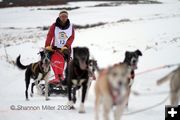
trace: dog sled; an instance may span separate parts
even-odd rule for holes
[[[68,59],[63,57],[65,57],[64,54],[63,54],[58,50],[54,50],[52,55],[51,58],[50,62],[51,70],[55,71],[54,72],[54,75],[50,77],[49,75],[49,79],[53,77],[55,78],[53,79],[48,81],[48,94],[49,96],[53,94],[59,94],[66,95],[67,93],[67,89],[66,87],[62,87],[63,76],[65,64],[67,64],[68,63],[66,59]],[[45,95],[45,85],[44,81],[38,81],[41,83],[38,83],[39,88],[38,86],[40,92],[38,92],[42,95]],[[51,49],[50,51],[52,51]]]
[[[48,95],[51,96],[58,96],[56,95],[64,97],[68,95],[68,91],[67,84],[65,80],[53,81],[55,80],[50,80],[48,83]],[[91,83],[91,81],[96,79],[95,75],[95,71],[98,70],[99,70],[97,63],[97,61],[93,59],[90,59],[89,62],[88,66],[89,76],[90,80],[89,81],[88,87],[90,87]],[[45,83],[42,81],[43,82],[39,83],[39,87],[41,90],[41,95],[43,95],[44,97],[45,93]],[[55,64],[54,66],[60,69],[61,69],[62,65],[61,67],[61,64]],[[78,88],[71,88],[74,89],[80,89]],[[65,68],[64,72],[65,74],[65,70],[66,70]],[[67,66],[67,63],[66,64]]]
[[[56,95],[54,96],[58,95],[63,96],[61,97],[67,96],[67,87],[66,86],[62,86],[62,84],[56,82],[52,83],[51,80],[48,85],[48,96]],[[40,83],[39,86],[42,92],[41,91],[41,95],[43,95],[44,97],[45,93],[45,84],[44,83]]]

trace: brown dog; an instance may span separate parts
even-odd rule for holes
[[[160,85],[165,82],[169,80],[170,80],[170,91],[171,101],[171,105],[177,106],[179,102],[180,98],[180,65],[179,67],[164,77],[157,81],[157,85]]]
[[[121,64],[117,64],[107,69],[103,70],[102,69],[99,73],[99,76],[96,82],[95,89],[96,96],[95,103],[96,120],[100,119],[99,118],[99,106],[101,101],[102,103],[104,108],[103,109],[104,120],[109,120],[109,118],[108,116],[110,111],[113,106],[116,107],[114,112],[114,116],[115,120],[119,120],[124,109],[127,103],[128,97],[128,87],[129,87],[128,83],[128,79],[127,79],[130,75],[130,68],[127,64],[123,63],[119,63]]]

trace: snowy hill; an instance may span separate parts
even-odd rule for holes
[[[143,52],[143,56],[140,58],[134,84],[132,90],[139,93],[139,95],[132,94],[130,98],[130,102],[128,110],[125,110],[125,114],[140,110],[157,104],[163,101],[168,95],[169,87],[167,82],[161,86],[156,86],[156,80],[162,77],[177,67],[162,69],[142,74],[137,74],[149,69],[158,67],[162,65],[173,64],[180,63],[180,23],[180,1],[176,0],[161,0],[162,4],[124,4],[119,6],[109,7],[87,7],[107,2],[70,2],[69,4],[60,6],[59,7],[74,7],[78,6],[81,8],[70,11],[70,20],[75,24],[79,25],[92,24],[100,22],[108,22],[105,25],[87,29],[80,29],[76,30],[76,37],[73,46],[85,46],[89,47],[92,56],[97,60],[100,67],[105,67],[121,61],[124,59],[124,52],[127,50],[134,50],[139,49]],[[16,120],[24,118],[28,120],[36,119],[34,120],[65,120],[94,120],[94,97],[93,84],[91,87],[88,99],[85,104],[86,114],[78,114],[79,102],[76,105],[76,110],[71,111],[67,110],[11,110],[10,106],[28,106],[41,107],[45,105],[55,106],[57,108],[67,103],[67,97],[52,96],[50,101],[45,101],[44,97],[36,95],[28,101],[25,101],[24,90],[25,90],[24,77],[24,71],[21,71],[13,65],[6,62],[6,51],[10,60],[15,60],[18,55],[22,54],[22,62],[26,64],[37,61],[39,57],[37,54],[40,48],[44,46],[47,30],[42,30],[36,27],[50,26],[54,22],[60,10],[36,10],[39,8],[50,8],[58,6],[51,6],[45,7],[25,7],[6,8],[0,9],[0,69],[1,67],[0,76],[1,76],[0,83],[0,120]],[[144,120],[146,117],[146,120],[164,120],[164,113],[165,105],[169,105],[169,99],[167,101],[149,110],[130,115],[124,115],[121,120]],[[117,21],[128,19],[128,21],[123,21],[119,22]]]

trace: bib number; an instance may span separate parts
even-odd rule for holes
[[[60,44],[63,45],[65,44],[65,40],[60,40]]]

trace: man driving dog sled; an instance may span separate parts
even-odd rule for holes
[[[45,47],[46,49],[54,51],[54,52],[51,58],[51,65],[54,72],[55,78],[49,82],[55,83],[59,83],[61,79],[62,80],[64,79],[63,77],[64,65],[66,60],[68,62],[70,59],[71,47],[72,41],[73,43],[75,31],[73,26],[68,18],[68,13],[66,10],[62,10],[59,14],[58,19],[57,17],[56,22],[51,25],[47,35],[47,38],[45,43]]]

